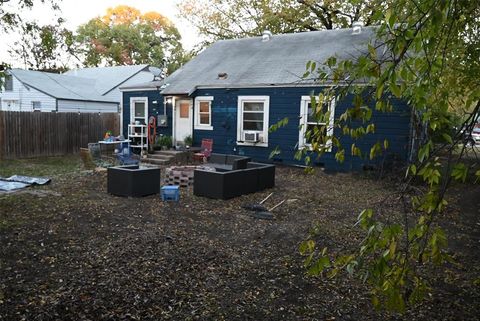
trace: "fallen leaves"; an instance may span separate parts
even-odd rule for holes
[[[60,176],[44,189],[48,197],[22,194],[0,199],[0,220],[7,223],[0,226],[1,255],[0,266],[0,320],[270,320],[377,320],[397,317],[373,311],[369,302],[368,287],[341,278],[331,281],[306,277],[298,247],[314,222],[318,222],[319,240],[333,250],[353,246],[360,236],[353,226],[358,211],[367,204],[383,198],[390,191],[382,183],[348,174],[327,175],[320,172],[308,177],[299,169],[277,168],[277,185],[273,190],[244,196],[226,201],[193,197],[191,189],[182,189],[180,203],[163,203],[157,195],[139,199],[116,197],[106,194],[106,173],[84,172]],[[287,200],[274,211],[275,220],[255,220],[241,206],[259,202],[272,192],[271,205]],[[434,310],[427,303],[418,315],[448,319],[457,315],[440,305]],[[478,302],[465,302],[462,318],[467,320],[478,307]],[[419,319],[413,311],[408,319]],[[450,275],[449,280],[464,280]],[[394,215],[396,209],[392,206],[389,210]]]

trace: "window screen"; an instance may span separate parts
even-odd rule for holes
[[[202,125],[210,125],[210,102],[206,101],[201,101],[199,104],[199,124]]]
[[[135,117],[136,118],[144,118],[145,116],[145,102],[135,102],[134,105],[135,111],[134,109]]]
[[[264,102],[243,102],[243,130],[263,131],[264,127]]]

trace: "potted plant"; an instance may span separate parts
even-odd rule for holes
[[[171,148],[172,144],[172,137],[167,135],[160,135],[157,139],[155,146],[156,150],[163,149],[161,150],[165,150]]]
[[[172,146],[172,136],[168,136],[168,135],[164,137],[165,141],[164,141],[166,149],[170,149]]]
[[[153,148],[156,152],[157,151],[162,149],[162,139],[163,135],[161,135],[157,137],[154,146],[153,144]]]
[[[191,147],[193,143],[193,139],[191,135],[189,135],[185,137],[184,140],[185,147],[187,147],[187,148]]]

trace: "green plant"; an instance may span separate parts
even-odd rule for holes
[[[191,135],[189,135],[184,138],[184,142],[186,146],[192,146],[193,142],[193,139]]]
[[[168,148],[172,147],[172,137],[167,135],[160,135],[157,139],[155,145],[160,147],[164,146]]]
[[[334,120],[335,131],[307,130],[305,136],[311,139],[311,148],[298,149],[296,159],[304,159],[308,166],[312,165],[313,158],[331,151],[337,161],[343,162],[346,155],[372,160],[385,154],[389,147],[388,137],[373,141],[370,150],[361,150],[355,140],[366,137],[375,131],[373,112],[382,113],[399,112],[397,99],[408,103],[412,110],[412,120],[419,142],[396,193],[384,201],[395,205],[401,211],[398,220],[391,220],[385,207],[365,208],[358,216],[356,226],[361,229],[364,237],[358,240],[355,250],[344,250],[340,253],[327,248],[313,233],[300,245],[300,253],[306,257],[304,263],[308,274],[332,278],[336,276],[355,277],[370,285],[373,306],[404,312],[408,304],[413,306],[426,297],[431,285],[429,272],[436,265],[452,261],[447,244],[447,234],[441,229],[449,209],[447,191],[452,182],[462,183],[480,180],[480,169],[478,161],[473,163],[464,157],[470,151],[476,153],[472,147],[465,143],[465,135],[475,127],[480,109],[480,91],[478,85],[480,39],[478,35],[478,19],[480,8],[476,2],[449,0],[426,0],[420,1],[398,0],[388,4],[387,10],[375,8],[372,21],[375,25],[376,43],[369,43],[367,54],[355,60],[338,60],[334,55],[318,65],[316,61],[308,61],[304,77],[328,86],[320,93],[311,97],[312,109],[317,111],[314,116],[319,123],[325,123],[330,117],[329,111],[322,111],[323,104],[348,98],[352,103]],[[339,139],[342,134],[351,138],[353,142]],[[275,125],[282,128],[281,120]]]
[[[101,62],[110,66],[140,64],[148,64],[167,67],[170,74],[188,59],[189,55],[184,52],[181,42],[180,34],[172,22],[161,14],[156,12],[141,13],[138,9],[128,6],[120,5],[110,9],[101,17],[97,17],[78,27],[75,40],[82,53],[83,66],[98,66]],[[164,58],[168,59],[165,65]]]

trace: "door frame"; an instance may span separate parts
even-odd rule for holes
[[[130,100],[130,124],[135,121],[135,114],[134,107],[135,102],[144,102],[145,106],[145,112],[144,119],[145,125],[148,125],[148,119],[149,115],[148,114],[148,97],[131,97]]]
[[[187,101],[189,104],[189,135],[193,136],[193,99],[188,97],[172,97],[172,104],[173,108],[172,113],[172,141],[175,145],[176,147],[177,141],[177,135],[176,131],[177,127],[177,104],[178,102],[178,107],[181,102]]]

